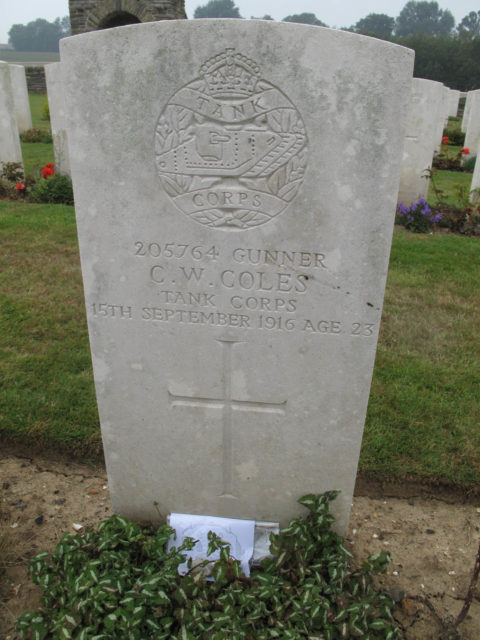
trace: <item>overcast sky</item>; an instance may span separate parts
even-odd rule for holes
[[[400,12],[407,0],[339,0],[335,2],[324,0],[236,0],[235,4],[240,10],[242,16],[248,18],[252,16],[260,17],[268,13],[275,19],[280,20],[288,15],[306,12],[314,13],[317,17],[331,27],[351,26],[370,13],[384,13],[395,18]],[[68,15],[68,0],[0,0],[0,43],[8,41],[8,32],[12,24],[25,24],[38,18],[42,18],[52,21],[57,17]],[[449,9],[455,17],[457,23],[471,11],[480,11],[480,0],[441,0],[437,3],[443,9]],[[206,4],[206,0],[186,0],[185,4],[188,17],[193,17],[193,12],[197,6]]]

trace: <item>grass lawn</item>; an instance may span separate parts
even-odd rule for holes
[[[84,455],[99,454],[101,449],[84,310],[82,300],[83,296],[73,207],[58,205],[36,205],[0,201],[0,242],[2,249],[0,256],[0,404],[0,434],[10,439],[59,449]]]
[[[30,93],[29,98],[32,120],[33,127],[38,127],[44,129],[50,129],[50,121],[43,119],[43,109],[48,103],[47,94],[34,94]]]
[[[31,65],[35,66],[42,63],[49,62],[55,62],[60,60],[60,56],[58,52],[36,52],[26,51],[4,50],[0,50],[0,60],[2,60],[11,63],[23,64],[27,66]]]
[[[46,163],[55,163],[53,144],[49,143],[29,143],[21,142],[23,161],[25,175],[32,173],[36,173],[36,177],[39,178],[39,170],[44,167]]]
[[[399,477],[413,473],[419,477],[470,485],[480,481],[480,344],[478,337],[480,325],[480,239],[448,235],[417,235],[398,230],[394,236],[380,336],[361,458],[361,470]]]
[[[435,186],[442,194],[442,200],[450,204],[458,203],[458,189],[462,188],[469,192],[471,187],[472,177],[473,173],[466,173],[462,172],[441,170],[436,173],[430,181],[427,201],[431,207],[436,206],[437,197],[435,193]]]
[[[360,470],[379,477],[400,478],[413,475],[425,479],[471,486],[480,481],[480,340],[480,239],[448,235],[416,235],[400,230],[395,233],[380,337],[360,464]],[[0,205],[0,404],[0,436],[7,440],[47,447],[84,457],[101,456],[101,445],[88,344],[73,208],[59,205],[35,205],[2,201]]]

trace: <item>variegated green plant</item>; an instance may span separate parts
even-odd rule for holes
[[[174,532],[170,527],[143,527],[117,515],[102,521],[97,531],[88,531],[80,535],[65,534],[53,554],[41,553],[31,560],[30,570],[33,581],[43,589],[42,604],[38,612],[24,614],[17,620],[17,628],[23,639],[128,640],[270,640],[332,640],[351,638],[394,640],[402,639],[391,615],[393,600],[373,587],[371,574],[385,571],[390,558],[386,553],[371,555],[361,568],[354,569],[342,538],[332,531],[333,516],[329,512],[330,503],[339,492],[330,491],[324,494],[304,496],[299,502],[308,509],[308,516],[291,520],[288,527],[272,538],[271,551],[273,556],[248,578],[242,574],[239,562],[231,559],[229,546],[214,534],[209,534],[209,555],[220,549],[220,558],[213,563],[213,581],[207,581],[203,572],[191,565],[186,575],[178,575],[178,566],[185,561],[185,552],[196,544],[191,538],[167,552],[166,542]]]

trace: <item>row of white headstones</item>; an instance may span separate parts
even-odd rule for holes
[[[461,92],[450,89],[441,83],[424,79],[412,78],[412,92],[407,120],[407,134],[404,141],[403,158],[398,201],[410,206],[415,199],[427,195],[428,190],[429,176],[433,155],[440,152],[444,127],[448,122],[448,116],[457,116]],[[480,150],[480,90],[467,92],[461,127],[465,135],[464,147],[468,149],[470,155],[477,155]],[[480,163],[478,163],[472,179],[471,190],[480,187]],[[464,154],[464,159],[468,159],[468,154]]]
[[[443,132],[449,116],[457,116],[461,92],[447,87],[439,82],[413,77],[410,105],[407,121],[407,134],[405,138],[398,201],[410,206],[418,197],[427,197],[429,182],[428,171],[431,167],[433,155],[440,151]],[[23,66],[0,62],[0,162],[22,162],[22,154],[18,135],[31,128],[32,123],[25,70]],[[48,98],[57,173],[70,175],[64,103],[61,87],[61,63],[52,63],[45,66]],[[468,148],[470,156],[480,153],[480,89],[467,92],[461,127],[466,134],[464,147]],[[480,187],[480,163],[477,163],[472,179],[471,190]]]
[[[22,151],[19,138],[20,134],[32,128],[32,121],[25,68],[21,65],[11,64],[0,61],[0,164],[10,162],[23,163]],[[57,174],[58,173],[71,175],[68,154],[68,148],[64,121],[65,117],[63,102],[63,97],[59,84],[60,63],[54,63],[45,67],[45,71],[48,90],[48,100]]]
[[[31,128],[32,124],[27,85],[24,67],[20,65],[13,65],[0,61],[0,162],[22,162],[22,155],[19,138],[19,134]]]

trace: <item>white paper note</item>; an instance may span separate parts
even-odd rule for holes
[[[187,558],[217,560],[221,552],[218,551],[207,557],[208,542],[208,532],[212,531],[230,545],[230,556],[234,559],[240,561],[242,570],[246,576],[249,576],[250,569],[249,562],[253,555],[255,522],[251,520],[235,519],[198,515],[171,513],[169,520],[169,525],[176,530],[176,539],[172,536],[168,543],[168,549],[179,546],[187,536],[199,541],[192,550],[184,552]],[[187,562],[179,566],[179,573],[184,574],[187,570]]]

